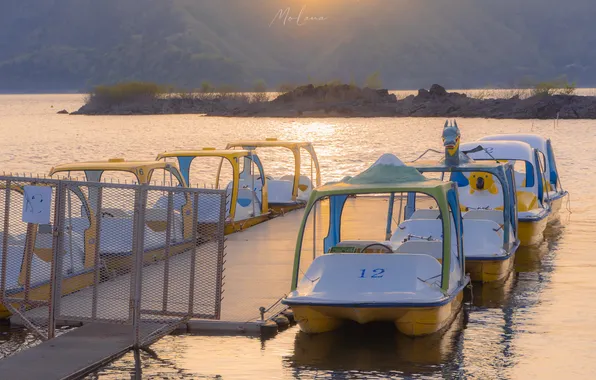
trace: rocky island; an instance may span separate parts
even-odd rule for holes
[[[252,99],[247,95],[237,94],[232,95],[198,94],[192,95],[162,96],[144,94],[111,100],[98,96],[90,96],[86,104],[70,115],[139,115],[162,114],[201,114],[209,116],[258,117],[455,117],[514,119],[596,119],[596,96],[560,95],[541,93],[522,98],[518,95],[507,98],[479,99],[455,92],[449,92],[443,87],[434,83],[429,90],[420,89],[417,94],[400,99],[385,89],[373,89],[344,84],[333,84],[317,86],[309,84],[294,89],[269,100],[264,97]]]

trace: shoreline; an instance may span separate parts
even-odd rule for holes
[[[302,86],[281,95],[272,100],[250,101],[245,96],[211,97],[176,97],[121,101],[117,103],[101,102],[92,100],[70,115],[154,115],[177,114],[200,114],[204,116],[236,117],[311,118],[316,118],[433,117],[464,118],[522,119],[596,119],[596,96],[538,94],[527,98],[521,98],[517,95],[510,98],[499,98],[479,99],[455,92],[448,92],[441,86],[435,84],[429,90],[420,89],[417,95],[411,95],[399,100],[385,89],[377,90],[346,85]]]

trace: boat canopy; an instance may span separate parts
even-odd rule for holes
[[[321,186],[320,172],[320,168],[317,156],[314,148],[311,142],[288,141],[284,141],[273,138],[268,138],[265,140],[244,140],[234,141],[227,144],[226,149],[231,149],[240,148],[248,150],[255,150],[258,148],[284,148],[292,151],[294,158],[294,181],[292,193],[292,199],[295,201],[298,195],[299,182],[301,163],[302,159],[300,150],[305,149],[310,155],[316,176],[316,187]],[[315,181],[312,172],[310,181]]]
[[[182,186],[186,186],[186,183],[180,174],[180,172],[175,164],[165,162],[153,161],[127,161],[121,158],[114,158],[106,161],[100,161],[78,162],[58,165],[51,168],[49,175],[52,176],[57,173],[66,172],[81,171],[85,173],[86,179],[88,181],[100,182],[102,176],[105,171],[115,171],[128,172],[134,174],[140,184],[149,184],[154,170],[162,169],[171,173],[175,176]]]
[[[297,286],[302,242],[308,216],[316,203],[323,199],[329,198],[329,226],[328,235],[324,239],[324,251],[327,252],[341,241],[341,219],[344,206],[349,195],[386,194],[391,197],[388,208],[388,221],[392,221],[393,213],[393,201],[395,193],[420,193],[434,198],[442,215],[453,215],[455,218],[442,218],[443,231],[459,230],[459,236],[453,238],[458,240],[459,257],[463,264],[463,257],[461,235],[462,227],[461,214],[457,212],[460,208],[455,183],[428,179],[413,167],[405,166],[396,156],[389,154],[384,154],[373,165],[363,172],[353,177],[348,176],[340,181],[326,184],[313,190],[306,206],[305,214],[298,235],[294,268],[293,287]],[[452,235],[444,233],[443,246],[441,288],[448,289]]]
[[[511,141],[520,141],[528,144],[535,149],[542,153],[545,159],[545,175],[552,187],[556,189],[559,177],[558,176],[554,152],[552,148],[551,140],[536,134],[501,134],[499,135],[491,135],[480,138],[479,141],[500,141],[504,140]]]

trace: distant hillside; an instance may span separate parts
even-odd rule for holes
[[[54,91],[87,90],[91,85],[128,80],[146,80],[188,88],[198,88],[202,81],[248,88],[260,78],[273,88],[283,82],[303,83],[310,79],[323,81],[337,79],[347,82],[353,79],[360,83],[373,71],[380,70],[384,87],[415,89],[436,82],[455,88],[494,86],[511,86],[529,78],[540,80],[564,75],[581,86],[596,86],[596,71],[592,65],[596,60],[596,36],[593,25],[596,3],[590,0],[504,0],[498,1],[458,0],[447,1],[427,0],[292,0],[288,1],[264,0],[4,0],[0,17],[0,91]],[[274,18],[279,11],[290,7],[289,17],[297,17],[304,6],[300,20]]]

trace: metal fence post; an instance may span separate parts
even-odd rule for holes
[[[48,339],[55,337],[56,315],[60,315],[60,309],[61,291],[63,268],[62,262],[64,249],[63,248],[63,224],[65,209],[64,195],[66,186],[63,182],[59,182],[56,188],[56,196],[54,205],[54,219],[52,248],[53,254],[51,272],[49,303]]]
[[[0,300],[3,305],[4,303],[6,288],[6,275],[8,251],[8,241],[9,225],[10,205],[11,180],[6,180],[6,186],[4,218],[4,232],[2,242],[2,264],[1,273],[0,296]]]
[[[217,231],[218,248],[218,252],[216,285],[215,315],[215,319],[219,320],[221,316],[221,306],[223,293],[222,289],[223,287],[224,271],[225,241],[225,227],[226,205],[226,195],[221,193],[220,210],[220,214]]]
[[[96,233],[94,239],[94,273],[92,307],[92,313],[91,315],[92,319],[97,319],[98,287],[101,279],[100,274],[100,257],[101,253],[100,248],[100,243],[101,225],[102,219],[101,212],[103,196],[103,189],[100,185],[97,189],[96,204],[96,212],[95,216],[96,220],[96,227],[95,229]],[[91,209],[88,211],[91,213]]]
[[[194,295],[195,285],[196,265],[197,247],[198,213],[198,209],[199,193],[195,192],[193,195],[193,206],[192,229],[192,249],[191,260],[189,292],[189,299],[188,316],[191,317],[194,312]]]
[[[134,246],[134,261],[133,265],[135,276],[134,275],[133,319],[134,341],[134,346],[137,350],[141,345],[140,334],[141,312],[142,282],[142,275],[144,251],[145,212],[148,188],[148,185],[141,185],[136,193],[135,202],[135,214],[133,226]]]

